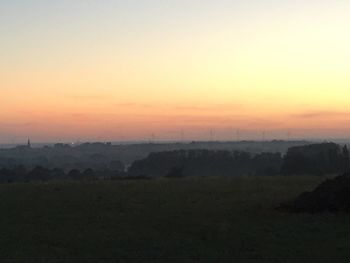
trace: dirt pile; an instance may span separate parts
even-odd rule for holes
[[[298,213],[314,213],[329,212],[333,213],[342,212],[350,212],[350,172],[332,179],[329,179],[319,185],[316,189],[311,192],[307,192],[303,193],[293,201],[281,204],[278,208],[278,210],[291,212]]]

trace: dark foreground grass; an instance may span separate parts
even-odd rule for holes
[[[279,203],[295,197],[303,191],[310,190],[324,179],[318,177],[263,177],[259,178],[229,178],[163,179],[148,181],[129,181],[86,183],[14,184],[0,185],[0,262],[157,262],[264,262],[269,263],[284,262],[350,262],[350,216],[325,214],[319,215],[302,215],[280,213],[274,209]]]

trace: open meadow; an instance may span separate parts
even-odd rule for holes
[[[325,214],[314,215],[282,213],[274,210],[280,203],[292,199],[305,190],[311,190],[326,178],[300,176],[298,177],[259,177],[167,179],[91,182],[52,182],[48,183],[4,184],[0,185],[0,262],[76,262],[245,262],[284,262],[318,262],[350,262],[350,216]]]

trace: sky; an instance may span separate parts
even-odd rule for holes
[[[37,142],[145,140],[153,139],[162,140],[200,140],[213,139],[220,140],[249,139],[350,138],[350,1],[346,0],[168,0],[62,0],[58,1],[36,0],[0,0],[0,143],[24,142],[28,137]]]

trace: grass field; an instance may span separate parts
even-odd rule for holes
[[[350,262],[350,215],[300,215],[280,213],[274,209],[279,203],[295,197],[303,191],[312,189],[325,178],[317,177],[247,177],[245,178],[210,178],[164,179],[145,181],[124,181],[85,183],[11,184],[0,185],[0,262],[186,262],[284,262],[328,262]]]

